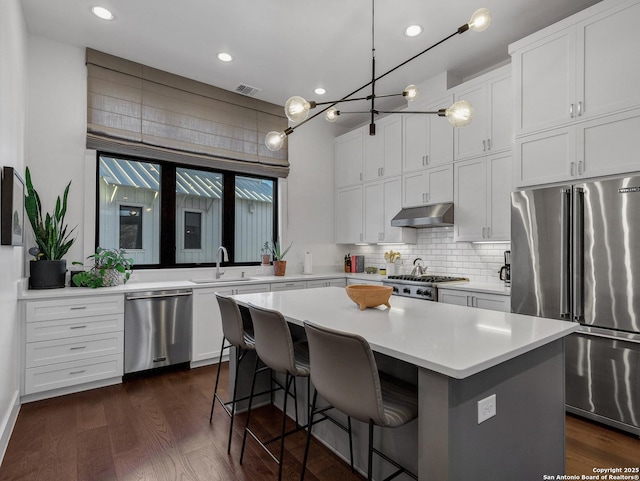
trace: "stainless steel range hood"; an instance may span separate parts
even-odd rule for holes
[[[443,203],[439,204],[402,209],[391,221],[391,226],[398,227],[413,227],[417,228],[424,227],[431,227],[452,226],[454,222],[454,203]]]

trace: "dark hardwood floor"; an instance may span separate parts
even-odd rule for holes
[[[222,409],[217,404],[213,425],[208,420],[216,365],[185,371],[175,371],[129,380],[122,384],[23,405],[8,448],[0,469],[0,481],[34,480],[45,481],[159,480],[256,481],[277,479],[277,465],[254,442],[248,442],[243,465],[239,465],[243,416],[236,421],[231,456],[226,451],[229,422]],[[630,467],[640,465],[640,440],[636,437],[572,416],[567,416],[567,474],[593,474],[593,467]],[[352,474],[348,466],[319,443],[313,442],[306,479],[310,481],[363,480],[361,476]],[[300,432],[287,438],[283,479],[299,480],[306,433]],[[261,427],[263,435],[275,434],[279,431],[280,411],[272,407],[263,407],[255,412],[256,425]],[[221,377],[221,386],[227,386],[227,366],[225,362]]]

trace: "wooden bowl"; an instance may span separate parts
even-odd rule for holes
[[[363,310],[368,307],[375,307],[383,304],[388,307],[391,307],[388,301],[393,291],[392,287],[388,286],[366,285],[348,285],[346,289],[347,294],[351,300],[358,304],[361,310]]]

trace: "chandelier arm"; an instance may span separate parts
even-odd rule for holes
[[[377,112],[381,114],[401,113],[404,114],[425,114],[438,115],[442,116],[441,112],[439,111],[386,111],[378,110]],[[341,112],[341,114],[344,113],[348,113],[346,112]]]

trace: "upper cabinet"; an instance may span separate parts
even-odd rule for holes
[[[509,50],[512,56],[515,93],[515,146],[514,151],[515,185],[519,187],[557,182],[568,182],[607,175],[621,174],[638,170],[637,152],[640,148],[640,88],[640,64],[634,61],[640,42],[640,33],[637,28],[640,17],[640,1],[606,0],[575,15],[511,45]]]
[[[469,125],[454,130],[454,160],[462,160],[494,153],[511,149],[513,120],[511,67],[508,65],[465,83],[456,89],[455,100],[465,100],[471,103],[474,109],[473,119]]]
[[[376,135],[369,135],[368,132],[369,125],[366,126],[364,164],[365,162],[364,176],[363,181],[369,181],[396,176],[401,173],[402,151],[402,120],[400,115],[391,115],[376,121]]]
[[[363,180],[364,164],[364,158],[365,128],[359,128],[336,138],[334,146],[336,181],[337,188],[358,184]]]
[[[403,126],[403,156],[402,169],[404,173],[417,171],[426,168],[438,166],[453,162],[453,127],[445,118],[432,115],[411,114],[407,113],[402,116]],[[449,95],[434,102],[423,102],[410,104],[407,110],[420,111],[436,111],[440,109],[450,107],[453,102],[453,95]]]
[[[636,0],[624,2],[603,2],[572,17],[574,24],[568,20],[547,28],[510,46],[516,90],[515,101],[515,127],[517,135],[525,134],[640,106],[640,90],[638,86],[640,67],[634,60],[640,44],[640,33],[637,27],[640,17],[640,3]]]

